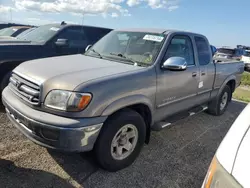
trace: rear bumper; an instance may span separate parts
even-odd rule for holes
[[[72,119],[49,114],[49,125],[47,120],[43,118],[46,117],[46,113],[33,109],[26,105],[15,96],[7,87],[4,90],[2,94],[2,100],[6,110],[8,117],[15,126],[18,129],[27,137],[34,142],[40,145],[48,148],[71,152],[79,152],[88,151],[92,150],[95,142],[97,138],[102,127],[103,123],[106,118],[93,118],[92,117],[90,121],[89,118],[77,119]],[[62,122],[63,126],[58,126],[58,122]],[[36,117],[42,117],[39,119]],[[29,115],[26,113],[29,112]]]

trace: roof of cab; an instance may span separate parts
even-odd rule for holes
[[[60,23],[46,24],[46,26],[57,27],[61,29],[67,27],[76,26],[80,27],[79,26],[85,27],[100,28],[112,30],[111,28],[100,27],[94,26],[85,25],[75,24],[70,24],[63,22],[65,23]]]
[[[121,31],[136,32],[147,32],[152,33],[163,34],[167,34],[175,32],[179,32],[188,34],[192,34],[199,35],[203,36],[203,35],[196,33],[185,31],[171,29],[157,28],[124,28],[120,29],[116,29],[117,31]]]

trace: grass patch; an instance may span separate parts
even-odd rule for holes
[[[250,86],[250,73],[246,72],[244,72],[242,76],[242,77],[241,81],[242,85],[246,85]]]
[[[242,88],[237,88],[233,94],[233,98],[235,98],[235,99],[247,102],[250,102],[250,91]]]

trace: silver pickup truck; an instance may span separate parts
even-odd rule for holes
[[[135,160],[144,144],[149,142],[151,130],[157,131],[169,126],[178,120],[195,114],[202,111],[206,111],[214,115],[221,115],[225,111],[235,89],[239,85],[244,68],[243,62],[214,63],[212,59],[213,53],[206,37],[199,34],[172,30],[138,29],[126,29],[113,31],[92,46],[88,46],[84,54],[41,59],[26,62],[14,69],[9,84],[2,93],[2,98],[8,117],[19,130],[32,141],[46,147],[65,151],[78,152],[93,150],[97,160],[101,167],[110,171],[116,171],[128,166]]]

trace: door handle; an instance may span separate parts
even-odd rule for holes
[[[192,77],[196,77],[197,76],[197,72],[193,72],[192,75]]]
[[[204,72],[202,72],[201,75],[202,76],[206,75],[206,73]]]

